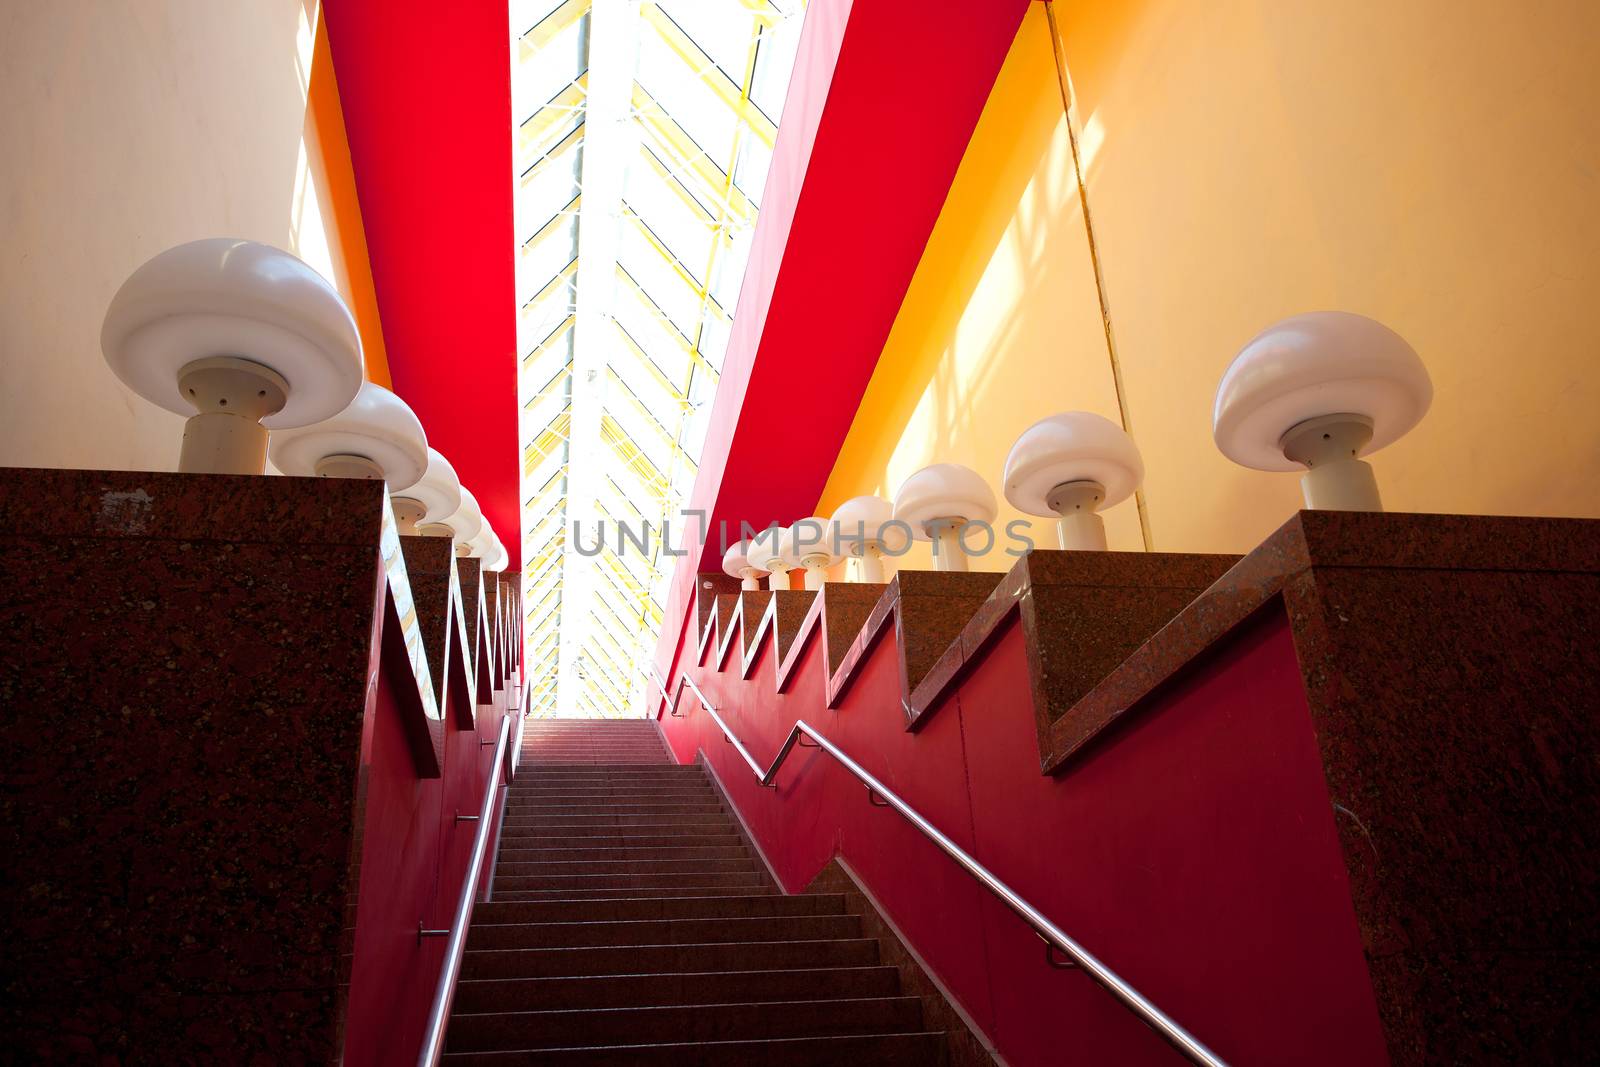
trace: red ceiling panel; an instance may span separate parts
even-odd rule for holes
[[[432,444],[448,457],[507,547],[514,568],[520,559],[519,461],[511,135],[509,6],[502,2],[428,3],[421,0],[326,0],[324,7],[394,388],[417,412]]]

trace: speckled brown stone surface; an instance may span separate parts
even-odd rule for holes
[[[734,612],[740,602],[740,593],[735,592],[726,594],[718,594],[715,598],[716,638],[718,642],[725,642],[730,629]]]
[[[518,657],[517,646],[521,640],[522,620],[519,616],[520,608],[520,593],[517,574],[511,570],[498,573],[501,642],[500,647],[502,658],[498,678],[502,686],[511,678],[512,664]]]
[[[696,583],[695,602],[696,634],[703,634],[715,610],[717,594],[736,594],[740,588],[740,580],[719,572],[698,572]]]
[[[491,687],[498,689],[500,677],[503,673],[505,656],[501,645],[500,610],[500,585],[494,572],[482,572],[484,604],[485,637],[492,650]]]
[[[459,587],[461,592],[466,647],[473,650],[471,658],[476,689],[475,703],[488,704],[493,698],[493,681],[497,661],[494,655],[493,643],[489,638],[481,560],[471,557],[456,557],[456,563]]]
[[[1287,611],[1380,1010],[1395,1063],[1576,1062],[1592,1058],[1600,1025],[1600,765],[1600,521],[1301,512],[1155,635],[1053,727],[1054,761],[1093,757],[1091,738],[1123,715],[1151,705],[1145,698],[1264,604],[1280,595]]]
[[[402,536],[400,539],[436,697],[441,701],[445,700],[446,666],[451,644],[450,626],[459,620],[451,609],[454,600],[459,597],[452,542],[449,538]]]
[[[1035,715],[1043,745],[1052,724],[1126,658],[1238,560],[1238,556],[1156,553],[1035,550],[1020,560],[979,607],[908,699],[908,708],[914,723],[939,703],[1015,612],[1025,631]]]
[[[837,671],[855,638],[861,631],[869,615],[888,587],[887,583],[843,583],[827,582],[822,593],[822,622],[827,650],[827,664],[830,675]]]
[[[780,659],[787,655],[804,621],[817,597],[817,591],[801,590],[780,591],[773,593],[774,600],[772,608],[777,653]]]
[[[0,517],[9,533],[0,547],[0,623],[7,633],[0,683],[7,749],[0,800],[8,875],[0,881],[0,908],[9,919],[0,1012],[10,1053],[19,1062],[315,1062],[335,1060],[346,881],[350,871],[363,717],[372,662],[375,612],[383,606],[382,484],[358,481],[12,469],[0,471]]]
[[[763,632],[762,621],[775,592],[766,590],[744,591],[737,594],[739,619],[741,636],[741,655],[746,662],[752,659],[752,654]]]
[[[461,586],[459,561],[454,555],[452,541],[447,538],[407,538],[401,539],[407,563],[408,574],[419,608],[419,617],[425,641],[429,643],[429,660],[436,693],[462,729],[472,729],[476,727],[477,689],[475,649],[469,637],[464,592]],[[426,605],[417,591],[421,582],[430,590]],[[442,646],[436,654],[433,646]]]
[[[895,635],[901,651],[902,683],[905,693],[912,693],[931,674],[938,676],[954,671],[958,663],[946,659],[945,655],[973,615],[1005,576],[995,572],[937,572],[905,571],[898,573],[890,583],[889,595],[895,597]],[[908,719],[915,720],[908,710]]]

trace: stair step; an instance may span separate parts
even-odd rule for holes
[[[527,775],[522,788],[562,787],[588,788],[612,785],[650,785],[703,784],[704,777],[670,773],[643,773],[647,771],[664,772],[675,770],[669,765],[655,765],[620,771],[598,764],[547,763],[535,765],[524,759],[519,770],[519,775]],[[518,795],[518,789],[513,789],[511,795]],[[603,773],[590,773],[597,770]]]
[[[689,944],[766,941],[845,940],[861,936],[859,916],[839,914],[835,915],[775,915],[757,916],[481,924],[474,921],[468,934],[468,949],[496,949]]]
[[[536,819],[508,818],[504,821],[507,827],[543,829],[547,832],[565,827],[609,826],[635,827],[713,827],[728,830],[734,825],[730,814],[687,813],[556,815],[545,815]]]
[[[630,744],[584,745],[556,742],[537,742],[524,745],[523,751],[543,759],[551,755],[567,755],[594,756],[598,758],[609,758],[613,762],[650,762],[654,760],[666,761],[666,751],[660,744]]]
[[[532,758],[537,759],[540,767],[551,767],[555,766],[578,767],[593,765],[599,765],[602,760],[607,760],[614,757],[609,754],[603,757],[592,757],[580,755],[563,755],[557,754],[535,753]]]
[[[663,793],[710,793],[714,798],[716,794],[708,782],[668,780],[663,782],[620,781],[590,782],[583,784],[568,784],[561,782],[532,782],[519,789],[510,790],[510,799],[517,800],[527,797],[570,797],[576,793],[580,795],[605,795],[609,797],[657,797]]]
[[[626,833],[627,828],[581,827],[566,833],[546,833],[536,828],[532,829],[504,827],[501,836],[502,848],[578,848],[717,847],[743,844],[737,833]]]
[[[792,915],[845,915],[845,898],[837,894],[805,894],[801,895],[755,895],[743,897],[639,897],[605,902],[587,898],[550,900],[545,902],[512,903],[499,900],[477,904],[473,912],[473,928],[486,924],[686,919]]]
[[[652,752],[628,752],[612,749],[602,752],[588,752],[576,750],[537,748],[525,750],[527,759],[544,763],[556,763],[588,765],[597,765],[603,762],[613,762],[619,760],[630,760],[647,764],[652,762]],[[664,754],[660,754],[659,765],[666,765]]]
[[[878,941],[861,938],[844,940],[816,940],[690,944],[468,950],[464,953],[462,976],[468,979],[580,976],[829,967],[878,965]]]
[[[697,886],[755,886],[765,884],[766,878],[762,872],[752,869],[738,872],[693,872],[567,875],[507,875],[497,870],[494,882],[495,893],[537,890],[612,890],[621,889],[650,890]]]
[[[575,847],[563,846],[535,848],[526,848],[513,841],[502,841],[499,862],[593,861],[634,861],[747,858],[748,852],[742,845],[696,846]]]
[[[509,798],[516,800],[578,795],[591,796],[645,797],[659,795],[717,795],[707,782],[692,780],[669,780],[659,781],[621,780],[577,783],[557,782],[531,783],[510,792]]]
[[[673,765],[661,763],[636,766],[632,771],[619,771],[598,763],[571,764],[567,763],[548,763],[535,776],[531,774],[510,791],[513,796],[527,790],[543,790],[574,787],[583,788],[711,788],[711,783],[702,775],[647,773],[678,770]],[[526,755],[522,767],[530,766]]]
[[[456,1067],[519,1067],[536,1064],[557,1067],[721,1067],[815,1067],[822,1064],[850,1064],[854,1067],[944,1067],[949,1061],[944,1033],[914,1033],[721,1042],[699,1042],[495,1052],[446,1054],[442,1061]]]
[[[863,967],[519,979],[462,981],[453,1000],[455,1012],[470,1014],[505,1011],[571,1009],[849,998],[897,995],[899,988],[898,970],[888,966]]]
[[[871,998],[732,1003],[717,1005],[676,1005],[454,1015],[450,1025],[447,1047],[466,1051],[575,1046],[603,1039],[608,1043],[639,1044],[662,1041],[707,1041],[785,1038],[873,1033],[915,1032],[922,1028],[921,1001],[913,997],[875,997]]]
[[[756,894],[781,896],[776,887],[761,884],[709,885],[640,888],[636,887],[594,888],[579,889],[565,888],[530,890],[504,889],[497,884],[494,891],[494,902],[579,901],[585,902],[688,897],[737,897]]]
[[[755,861],[746,856],[732,859],[682,859],[587,861],[547,861],[523,862],[502,857],[496,868],[496,875],[519,876],[633,874],[720,873],[756,870]]]
[[[540,817],[549,814],[609,814],[718,813],[726,810],[720,802],[711,798],[654,798],[644,801],[608,798],[602,796],[576,800],[526,800],[508,801],[506,809],[508,816],[514,814],[521,818]]]

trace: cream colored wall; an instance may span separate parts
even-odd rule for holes
[[[245,237],[295,251],[348,291],[349,280],[324,220],[325,182],[306,104],[317,12],[314,0],[264,0],[223,4],[208,0],[70,0],[60,3],[4,5],[0,16],[5,62],[0,65],[0,203],[0,465],[171,470],[176,464],[182,421],[129,392],[106,368],[99,350],[100,321],[115,289],[140,262],[172,245],[207,236]]]
[[[953,461],[970,465],[997,487],[1007,451],[1020,428],[1055,411],[1077,407],[1116,417],[1117,407],[1071,160],[1071,148],[1043,7],[1031,6],[966,153],[822,499],[817,514],[828,515],[843,499],[869,493],[891,498],[903,478],[930,462]],[[1118,548],[1138,548],[1142,542],[1132,502],[1107,512],[1108,538]],[[896,562],[901,567],[931,567],[927,544],[918,544]],[[974,565],[982,569],[1007,569],[1014,559],[997,551]],[[1021,516],[996,494],[1001,506],[996,532]],[[1053,530],[1041,520],[1032,534],[1043,546],[1054,546]]]
[[[1112,4],[1084,1],[1054,6],[1073,89],[1088,195],[1132,430],[1146,458],[1150,539],[1163,551],[1248,550],[1300,504],[1296,477],[1241,470],[1219,456],[1209,436],[1214,386],[1236,350],[1266,323],[1307,309],[1342,308],[1379,318],[1408,338],[1427,362],[1437,390],[1431,414],[1411,435],[1374,458],[1390,510],[1600,516],[1600,320],[1588,311],[1600,274],[1600,4],[1546,0],[1536,4],[1371,0],[1144,0]],[[1029,95],[1013,82],[1027,80],[1041,108],[1052,87],[1043,5],[1033,6],[929,246],[941,256],[923,261],[884,355],[917,350],[880,366],[820,505],[823,511],[855,492],[889,492],[921,462],[969,462],[998,485],[1005,445],[1039,413],[1082,407],[1115,417],[1105,342],[1080,320],[1096,301],[1083,242],[1063,214],[1035,212],[1003,182],[982,190],[986,170],[1024,170],[1037,188],[1065,187],[1072,178],[1053,141],[996,137],[1012,120],[998,97]],[[947,265],[992,262],[1033,247],[1029,285],[970,285]],[[943,440],[884,396],[937,392],[940,411],[969,411]],[[1136,547],[1127,504],[1109,515],[1113,547]],[[975,226],[974,213],[1011,209],[1004,226]],[[926,308],[940,308],[944,325],[927,323]],[[1007,152],[1006,164],[975,157]]]

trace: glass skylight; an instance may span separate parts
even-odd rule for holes
[[[529,680],[535,715],[614,717],[643,714],[644,682],[637,672],[657,640],[673,558],[663,553],[659,530],[670,517],[674,543],[683,533],[678,513],[693,483],[800,31],[803,0],[511,0],[516,266],[522,446],[523,550]],[[649,523],[648,549],[618,538],[619,522],[637,537]]]

